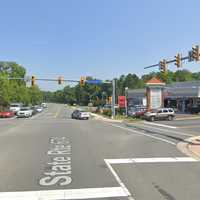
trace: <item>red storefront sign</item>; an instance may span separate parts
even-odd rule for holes
[[[124,96],[118,96],[118,103],[120,108],[122,108],[126,107],[126,97]]]

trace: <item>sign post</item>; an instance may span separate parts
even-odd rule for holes
[[[112,82],[112,87],[113,91],[112,96],[112,119],[116,118],[115,117],[115,79],[113,79]]]
[[[128,115],[128,106],[127,97],[127,93],[128,87],[125,87],[125,104],[126,114],[125,112],[127,118]]]

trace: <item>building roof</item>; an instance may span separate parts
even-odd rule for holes
[[[175,82],[171,84],[168,84],[167,87],[189,87],[187,88],[196,87],[200,87],[200,81],[188,81],[184,82]]]
[[[147,80],[146,85],[165,85],[165,83],[158,78],[154,77],[152,78],[148,81]]]

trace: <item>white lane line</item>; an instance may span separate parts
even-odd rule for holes
[[[165,139],[155,136],[154,136],[140,132],[132,129],[128,128],[113,124],[105,122],[103,122],[117,128],[120,128],[127,131],[132,132],[136,134],[145,136],[151,138],[164,142],[169,144],[177,146],[175,145],[177,144],[169,140]]]
[[[103,188],[89,188],[77,189],[57,190],[50,190],[34,191],[14,192],[4,192],[0,193],[0,199],[3,200],[56,200],[60,199],[64,200],[75,199],[81,199],[100,198],[104,198],[123,197],[127,197],[127,195],[122,187],[107,187]]]
[[[161,158],[157,157],[152,157],[154,158],[133,158],[117,159],[106,159],[104,160],[110,164],[120,164],[137,163],[164,163],[169,162],[167,163],[180,162],[199,162],[199,161],[193,158],[189,157],[159,157]]]
[[[173,130],[166,129],[162,129],[157,127],[150,127],[153,129],[157,130],[171,133],[179,135],[187,136],[191,137],[195,135],[192,134],[184,133]],[[143,126],[149,128],[149,126],[145,126],[145,125]],[[130,124],[131,126],[131,123],[127,123]]]
[[[109,164],[108,159],[104,159],[105,162],[108,168],[111,172],[115,178],[118,183],[121,187],[128,198],[130,200],[134,200],[134,199],[131,195],[129,191],[126,187],[124,183],[122,181],[118,175],[112,167],[110,163]]]
[[[146,124],[157,126],[168,128],[175,129],[178,127],[172,126],[161,124],[159,124],[151,122],[144,121],[143,123]]]

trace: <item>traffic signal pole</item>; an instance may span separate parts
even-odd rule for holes
[[[181,54],[177,54],[175,57],[175,59],[169,60],[164,60],[166,61],[165,64],[166,65],[172,63],[176,63],[174,64],[178,67],[177,68],[181,67],[182,63],[182,61],[187,60],[188,60],[188,62],[196,61],[196,62],[200,60],[200,50],[199,45],[195,45],[191,48],[193,49],[189,51],[187,56],[182,57],[182,55]],[[162,62],[162,61],[157,64],[151,65],[144,68],[145,69],[157,67],[160,67],[160,63]]]
[[[116,118],[115,117],[115,92],[116,94],[115,89],[116,91],[115,84],[115,79],[113,79],[112,82],[112,93],[113,91],[112,96],[112,119]]]

